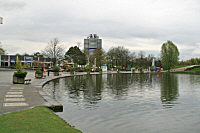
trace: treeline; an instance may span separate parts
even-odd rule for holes
[[[185,61],[181,61],[180,60],[179,65],[200,65],[200,58],[191,58],[191,59]]]
[[[132,67],[147,69],[152,66],[153,57],[155,61],[155,65],[161,67],[161,62],[160,58],[157,58],[151,54],[150,54],[146,56],[144,52],[140,51],[137,55],[135,52],[132,52],[125,48],[120,46],[118,47],[114,47],[110,48],[108,52],[105,52],[103,49],[99,48],[95,50],[94,51],[92,55],[89,55],[89,52],[86,50],[81,51],[76,45],[75,47],[71,47],[65,54],[65,58],[68,62],[72,62],[76,64],[77,65],[84,65],[89,64],[89,66],[91,66],[95,65],[96,67],[100,67],[104,65],[105,63],[108,67],[108,69],[117,68],[121,70],[126,70]]]

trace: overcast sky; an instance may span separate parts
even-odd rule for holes
[[[178,46],[180,53],[180,59],[188,59],[192,57],[200,57],[200,0],[0,0],[0,16],[3,17],[3,23],[0,27],[0,38],[1,44],[8,54],[23,53],[32,53],[43,50],[50,40],[56,37],[58,37],[67,50],[71,46],[76,45],[77,42],[81,42],[83,47],[83,39],[87,37],[88,34],[93,33],[98,34],[103,41],[103,47],[106,51],[113,46],[123,46],[132,51],[143,51],[147,54],[150,53],[159,56],[161,45],[168,40],[173,41]]]

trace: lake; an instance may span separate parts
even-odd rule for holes
[[[43,89],[53,98],[62,104],[64,109],[63,113],[56,113],[62,118],[76,128],[79,129],[85,133],[190,133],[200,133],[200,75],[178,74],[169,74],[113,74],[91,75],[68,77],[54,80],[45,85]]]

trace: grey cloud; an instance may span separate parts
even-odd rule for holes
[[[4,1],[6,0],[1,0],[0,5],[0,10],[10,11],[23,8],[26,4],[24,3],[26,2],[17,2],[12,0],[8,0]]]
[[[188,50],[192,45],[192,48],[198,48],[195,44],[199,42],[200,26],[198,23],[200,19],[199,10],[200,8],[198,0],[190,1],[179,0],[175,1],[171,0],[167,1],[155,0],[133,0],[119,1],[109,0],[109,2],[105,2],[104,0],[98,0],[94,2],[87,0],[82,1],[80,0],[60,0],[59,2],[55,0],[48,1],[48,6],[45,0],[43,1],[36,0],[33,2],[29,1],[25,3],[27,1],[14,2],[10,0],[5,2],[0,2],[0,10],[22,9],[23,12],[12,14],[6,14],[5,19],[5,24],[0,27],[2,32],[1,37],[4,40],[24,40],[37,43],[40,42],[48,42],[51,38],[57,37],[68,42],[72,42],[72,38],[76,38],[78,40],[82,39],[90,33],[97,33],[102,39],[109,38],[106,42],[111,42],[110,46],[114,43],[123,40],[118,43],[123,42],[125,46],[141,46],[140,42],[131,42],[125,40],[131,40],[131,38],[150,39],[155,40],[155,43],[159,48],[163,41],[171,40],[181,47],[183,45],[187,44]],[[182,49],[181,53],[189,53],[186,49]],[[22,8],[26,6],[28,8]]]

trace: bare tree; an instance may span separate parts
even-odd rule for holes
[[[45,49],[42,51],[42,54],[47,57],[55,59],[54,60],[54,65],[56,64],[58,59],[60,59],[64,57],[64,47],[58,44],[60,43],[60,42],[58,38],[53,38],[55,39],[52,39]]]

